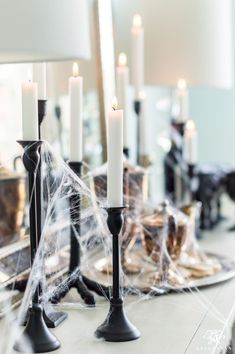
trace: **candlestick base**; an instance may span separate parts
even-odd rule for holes
[[[56,337],[49,331],[44,321],[43,316],[43,310],[40,304],[33,304],[31,309],[29,311],[29,319],[26,327],[23,333],[21,338],[16,342],[14,346],[14,350],[21,352],[29,352],[40,353],[44,353],[54,351],[60,347],[60,343]],[[28,341],[30,348],[27,348],[25,345]]]
[[[124,311],[123,306],[123,299],[116,299],[118,300],[112,298],[110,301],[110,309],[108,314],[105,320],[97,329],[95,333],[96,337],[100,339],[104,339],[105,341],[114,342],[122,342],[135,340],[140,337],[140,333],[136,327],[129,321]]]
[[[44,308],[43,310],[43,317],[46,324],[48,328],[55,328],[59,326],[62,322],[68,318],[68,314],[64,312],[60,311],[56,311],[52,310],[53,311],[47,312]],[[22,326],[26,326],[28,322],[30,313],[30,310],[28,310],[26,315],[26,319],[25,317],[22,322]]]

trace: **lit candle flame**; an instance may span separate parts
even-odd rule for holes
[[[140,91],[138,95],[138,96],[140,100],[144,100],[146,97],[146,93],[144,91]]]
[[[179,79],[177,85],[178,89],[183,90],[185,90],[187,88],[187,84],[185,79]]]
[[[126,54],[122,52],[122,53],[119,54],[119,58],[118,63],[119,61],[119,66],[122,66],[123,67],[127,65],[127,58]]]
[[[112,105],[113,110],[117,110],[118,106],[118,102],[116,96],[113,98]]]
[[[188,120],[186,124],[186,130],[189,131],[195,131],[196,129],[196,128],[195,124],[193,120]]]
[[[73,64],[73,76],[76,77],[79,75],[79,68],[77,63],[75,61]]]
[[[142,19],[140,15],[139,14],[135,14],[133,18],[133,26],[136,27],[141,27],[142,25]]]

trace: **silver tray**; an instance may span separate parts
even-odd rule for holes
[[[214,259],[221,265],[221,270],[212,275],[205,276],[201,278],[189,279],[182,284],[178,284],[173,286],[168,283],[163,285],[159,285],[150,284],[149,277],[153,272],[155,268],[154,266],[149,264],[144,253],[140,254],[138,250],[138,261],[139,263],[141,258],[141,264],[139,264],[141,271],[140,273],[132,274],[128,274],[127,273],[122,285],[128,291],[135,293],[139,291],[145,293],[150,293],[154,295],[162,295],[166,293],[186,291],[195,288],[201,288],[218,284],[229,280],[235,277],[235,263],[231,258],[221,255],[209,252],[204,253],[209,257]],[[104,285],[109,286],[111,283],[111,274],[104,273],[100,270],[102,265],[108,261],[107,257],[103,257],[101,253],[97,252],[89,257],[89,264],[94,264],[88,269],[84,269],[83,273],[92,279]]]

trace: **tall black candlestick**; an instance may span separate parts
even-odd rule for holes
[[[29,196],[30,200],[29,209],[30,233],[31,268],[33,266],[38,245],[38,227],[37,212],[40,207],[40,193],[39,180],[37,177],[37,171],[40,161],[40,147],[42,143],[41,141],[19,141],[19,144],[24,148],[23,161],[25,167],[28,172]],[[32,306],[29,310],[29,316],[27,324],[21,338],[14,344],[14,349],[18,351],[24,351],[25,349],[23,345],[25,338],[30,341],[32,349],[35,353],[40,353],[49,352],[57,349],[60,347],[60,343],[55,336],[51,334],[47,327],[43,317],[43,308],[40,302],[39,296],[40,294],[40,284],[38,284],[32,298]]]
[[[37,202],[41,205],[37,208],[37,219],[38,239],[38,243],[40,242],[43,224],[44,224],[43,205],[43,192],[42,194],[43,186],[42,184],[43,182],[41,166],[41,160],[40,160],[38,165],[37,174],[36,178],[37,178],[38,193],[39,197],[39,202]],[[46,323],[49,328],[54,328],[56,327],[61,323],[68,317],[67,313],[60,311],[56,311],[50,310],[48,313],[44,308],[43,310],[43,315]],[[39,100],[38,101],[38,125],[39,139],[41,139],[42,134],[41,130],[42,126],[41,126],[46,116],[47,110],[47,100],[41,100],[43,99]],[[39,153],[41,153],[41,149],[39,146]]]
[[[110,309],[108,314],[105,320],[97,329],[95,333],[97,338],[101,338],[107,341],[114,342],[131,341],[139,338],[140,334],[136,327],[134,327],[125,314],[123,304],[123,300],[120,294],[120,275],[119,273],[120,269],[119,252],[120,254],[119,245],[119,235],[122,228],[123,222],[123,207],[116,207],[112,208],[107,208],[108,215],[107,224],[113,238],[113,255],[112,253],[113,261],[113,275],[112,296],[110,300]]]

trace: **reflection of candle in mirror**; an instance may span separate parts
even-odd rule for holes
[[[78,64],[74,62],[73,67],[73,76],[69,78],[69,88],[70,110],[70,161],[78,162],[82,161],[83,157],[82,145],[83,141],[82,139],[83,133],[83,77],[79,76],[79,71]]]
[[[116,86],[117,93],[117,97],[119,105],[123,110],[124,117],[123,118],[123,125],[124,123],[123,132],[123,142],[124,148],[128,148],[129,147],[129,143],[128,138],[129,138],[129,134],[128,123],[129,125],[128,116],[128,97],[129,75],[129,69],[127,65],[127,58],[125,53],[120,53],[118,63],[118,65],[116,69],[116,78],[117,88]]]
[[[107,148],[108,152],[107,175],[107,199],[109,207],[118,207],[123,206],[123,110],[118,109],[117,99],[114,98],[112,107],[114,108],[110,111],[108,115],[107,134]]]
[[[22,122],[23,136],[23,140],[29,141],[33,141],[38,140],[38,87],[37,83],[31,82],[31,76],[32,76],[30,72],[28,72],[29,80],[29,81],[22,84]]]
[[[150,152],[149,145],[150,140],[149,135],[150,135],[148,130],[149,126],[147,119],[146,108],[146,95],[144,91],[141,91],[139,94],[140,108],[140,114],[139,118],[140,120],[139,125],[140,133],[139,137],[140,141],[139,140],[140,148],[140,155],[149,155]]]
[[[187,84],[185,80],[183,79],[179,79],[177,85],[176,95],[179,111],[177,121],[181,122],[185,122],[188,118],[188,93]]]
[[[198,144],[197,140],[198,140],[197,132],[194,121],[192,120],[188,120],[186,124],[185,129],[183,141],[183,154],[185,162],[189,165],[196,165],[198,161]]]
[[[33,64],[33,81],[38,83],[38,99],[41,100],[46,100],[46,63],[37,63]]]
[[[131,66],[132,74],[132,80],[135,92],[135,98],[138,99],[139,91],[140,93],[143,89],[144,83],[144,30],[142,24],[142,19],[140,15],[136,14],[133,18],[133,25],[131,30],[132,36],[132,68]]]

